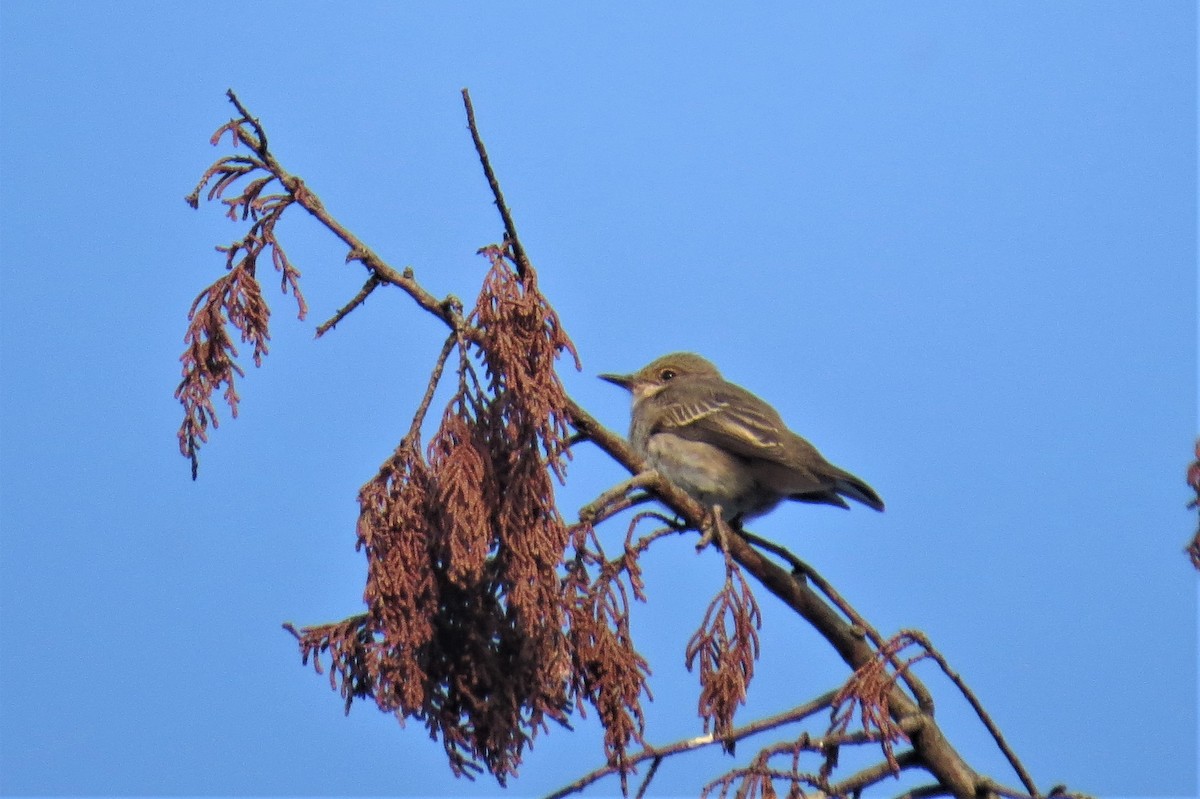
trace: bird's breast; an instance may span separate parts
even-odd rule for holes
[[[702,504],[709,506],[720,504],[728,519],[739,515],[761,500],[756,495],[759,491],[752,474],[745,461],[713,445],[682,438],[669,433],[658,433],[647,437],[645,445],[645,456],[648,462],[665,477]]]

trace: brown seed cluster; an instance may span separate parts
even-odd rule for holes
[[[1198,440],[1195,447],[1195,459],[1188,467],[1186,476],[1189,487],[1195,492],[1196,496],[1188,505],[1189,509],[1195,509],[1200,506],[1200,440]],[[1194,567],[1200,571],[1200,527],[1197,532],[1186,548],[1187,553]]]
[[[729,737],[733,730],[733,717],[738,706],[745,703],[748,689],[760,651],[759,631],[762,620],[759,608],[741,570],[727,557],[726,564],[726,580],[721,590],[709,605],[701,625],[688,643],[685,662],[690,671],[698,662],[701,687],[699,710],[706,733],[711,728],[714,738],[722,740],[727,751],[733,752],[733,745]]]
[[[181,453],[190,460],[193,480],[197,477],[199,447],[207,441],[207,425],[219,426],[212,395],[225,385],[224,397],[236,419],[239,399],[234,379],[245,374],[235,360],[238,354],[227,327],[231,325],[240,332],[241,342],[253,345],[253,362],[259,367],[268,350],[270,311],[264,299],[256,272],[259,256],[268,251],[273,265],[280,274],[283,293],[291,290],[297,301],[299,318],[304,320],[308,308],[299,284],[300,273],[290,261],[275,235],[276,224],[293,199],[291,193],[263,193],[275,179],[259,156],[229,156],[218,160],[205,172],[195,190],[185,198],[193,208],[198,207],[199,195],[207,186],[207,200],[221,199],[229,218],[253,223],[244,238],[216,249],[226,255],[226,274],[199,293],[189,311],[182,365],[182,379],[174,395],[184,407],[185,417],[178,434]],[[217,129],[210,140],[214,145],[228,132],[235,147],[243,143],[265,152],[265,135],[255,122],[257,134],[247,129],[250,120],[234,120]],[[267,173],[247,182],[236,196],[222,199],[222,195],[238,181],[256,172]]]
[[[561,352],[575,353],[555,314],[537,288],[536,273],[528,266],[519,273],[509,249],[498,245],[480,251],[492,264],[475,306],[453,344],[459,353],[458,385],[426,450],[420,447],[419,419],[380,471],[360,492],[359,544],[367,556],[366,614],[353,620],[304,629],[298,633],[305,660],[326,651],[333,661],[331,678],[349,704],[356,697],[371,696],[380,709],[422,721],[446,749],[452,769],[460,775],[486,770],[502,781],[516,772],[524,749],[551,720],[565,725],[572,707],[594,706],[605,724],[609,757],[618,763],[630,741],[641,737],[645,663],[632,647],[624,587],[593,553],[587,534],[570,531],[555,506],[552,476],[564,477],[568,433],[567,398],[553,365]],[[563,566],[572,539],[577,550],[571,568]],[[433,376],[432,388],[450,351],[448,346]]]

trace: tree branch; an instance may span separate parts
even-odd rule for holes
[[[408,293],[419,306],[454,329],[474,338],[473,332],[463,322],[460,311],[452,302],[439,300],[417,283],[411,268],[400,272],[391,266],[327,211],[317,196],[308,190],[302,179],[286,171],[266,146],[266,136],[258,122],[250,115],[233,91],[229,90],[226,95],[258,134],[258,141],[248,141],[265,168],[286,188],[293,200],[307,211],[349,247],[350,251],[347,260],[357,260],[380,281],[393,285]]]
[[[857,793],[868,787],[889,777],[895,777],[896,773],[890,763],[885,760],[829,786],[827,794],[831,796],[847,796],[853,793]],[[910,768],[921,765],[920,760],[915,751],[909,750],[895,756],[895,760],[901,769]]]
[[[875,651],[864,639],[861,631],[845,621],[808,586],[768,559],[741,536],[728,536],[729,552],[737,562],[817,630],[851,668],[856,670],[873,660]],[[922,713],[919,707],[899,686],[895,686],[889,695],[891,716],[898,721],[918,713],[926,721],[911,741],[925,767],[958,799],[975,799],[980,777],[962,758],[944,736],[932,717]],[[568,407],[574,426],[633,475],[647,470],[646,465],[623,439],[607,429],[572,400]],[[655,489],[661,501],[692,525],[699,528],[704,521],[707,511],[681,490],[669,483]]]
[[[657,757],[652,762],[642,782],[636,795],[636,799],[643,799],[653,778],[662,762],[662,757]]]
[[[282,183],[292,198],[350,248],[349,260],[359,260],[372,276],[365,286],[329,323],[330,327],[363,302],[373,289],[373,282],[393,284],[408,294],[418,306],[445,323],[452,332],[438,360],[438,376],[455,341],[476,340],[478,333],[463,320],[461,304],[452,298],[440,301],[416,282],[411,269],[398,272],[330,214],[300,178],[287,172],[268,149],[265,132],[230,90],[228,97],[254,131],[241,134],[267,171]],[[819,576],[812,581],[856,623],[848,622],[803,581],[769,559],[741,535],[726,535],[718,542],[730,557],[806,621],[823,636],[850,668],[857,670],[874,661],[877,650],[863,637],[873,631]],[[928,693],[912,688],[920,703],[916,702],[896,683],[889,692],[889,712],[896,722],[910,731],[914,758],[938,780],[938,785],[915,789],[908,794],[913,797],[949,793],[961,799],[977,799],[977,793],[992,791],[990,781],[982,780],[946,739],[930,713],[923,711]],[[632,451],[624,439],[604,427],[569,397],[566,407],[572,426],[634,475],[646,472],[646,464]],[[506,231],[506,241],[522,278],[529,269],[529,261],[479,135],[469,94],[464,88],[463,99],[473,140]],[[689,525],[702,530],[710,512],[674,485],[664,481],[652,489],[659,500]],[[647,748],[625,763],[630,764],[670,754],[716,743],[712,736],[702,736],[661,749]],[[970,693],[965,693],[1034,797],[1032,782]],[[551,796],[563,796],[617,770],[605,766]],[[792,721],[830,705],[832,692],[785,715],[803,712]],[[768,719],[736,729],[733,735],[746,735],[780,724]],[[418,427],[436,382],[436,375],[413,422]],[[947,675],[956,678],[943,661],[939,661]],[[812,579],[815,573],[809,568],[805,573]]]
[[[315,337],[319,338],[332,329],[353,310],[364,303],[369,294],[382,283],[379,278],[373,271],[358,293],[345,305],[337,311],[333,317],[317,327]]]
[[[800,721],[830,707],[837,692],[831,691],[783,713],[760,719],[733,730],[730,734],[719,739],[709,734],[681,740],[671,744],[659,747],[648,746],[641,751],[628,756],[625,761],[625,769],[647,760],[659,760],[673,755],[696,750],[708,746],[739,741],[756,734]],[[621,766],[608,765],[596,769],[544,797],[544,799],[558,799],[579,791],[602,778],[620,772]]]
[[[506,241],[510,244],[517,267],[518,275],[523,279],[531,264],[517,234],[514,220],[502,194],[500,186],[491,165],[476,124],[473,106],[468,89],[464,88],[461,91],[467,116],[468,126],[486,178],[493,195],[495,204],[499,212],[506,230]]]

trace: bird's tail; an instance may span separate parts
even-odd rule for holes
[[[881,512],[884,510],[884,502],[874,490],[864,481],[845,471],[839,470],[835,480],[834,489],[837,493],[861,503]]]

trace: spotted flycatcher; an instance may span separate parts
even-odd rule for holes
[[[665,355],[630,375],[601,374],[600,378],[630,390],[633,399],[630,439],[635,450],[664,477],[707,507],[720,506],[724,519],[736,524],[771,511],[784,499],[849,507],[843,496],[882,512],[883,501],[866,482],[828,462],[811,443],[789,430],[777,412],[757,396],[725,380],[710,362],[690,352]]]

